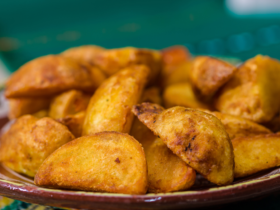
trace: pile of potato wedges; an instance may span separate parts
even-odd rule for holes
[[[161,50],[141,49],[130,47],[115,49],[105,49],[98,46],[88,45],[69,49],[57,55],[48,55],[34,59],[20,67],[6,82],[5,96],[9,102],[9,118],[13,124],[1,135],[0,160],[3,165],[19,173],[34,179],[35,184],[42,187],[64,189],[130,194],[162,193],[188,190],[194,185],[197,173],[215,185],[229,185],[237,178],[248,176],[263,170],[280,166],[280,125],[280,62],[267,56],[258,55],[237,66],[220,59],[207,56],[192,56],[184,46],[174,46]]]

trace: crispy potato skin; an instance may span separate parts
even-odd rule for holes
[[[12,99],[8,99],[9,105],[9,111],[8,116],[10,120],[20,117],[27,114],[32,114],[37,112],[43,109],[47,109],[49,107],[51,99],[49,98],[10,98]]]
[[[182,106],[192,108],[198,108],[212,110],[214,109],[209,105],[200,100],[196,95],[190,83],[177,83],[179,84],[174,84],[167,87],[165,89],[163,93],[163,97],[164,105],[167,109],[168,108],[176,106]]]
[[[94,62],[100,69],[102,69],[109,77],[122,69],[127,67],[131,65],[135,65],[142,64],[147,66],[150,68],[151,72],[148,80],[152,83],[156,80],[162,66],[162,61],[161,54],[155,50],[143,49],[139,49],[131,47],[126,47],[124,48],[107,50],[103,52],[99,53]]]
[[[33,60],[29,62],[24,65],[12,75],[6,84],[5,96],[8,98],[17,97],[36,97],[51,96],[62,92],[71,89],[76,89],[85,91],[92,92],[104,81],[106,77],[97,67],[93,67],[83,63],[79,63],[78,61],[72,59],[57,55],[48,55]]]
[[[191,74],[192,83],[196,88],[201,96],[209,98],[210,97],[214,95],[216,91],[228,81],[233,75],[236,71],[238,69],[234,66],[228,63],[221,60],[206,56],[197,56],[192,63],[192,67]]]
[[[55,97],[52,101],[50,107],[49,115],[50,117],[55,119],[67,117],[69,115],[73,115],[79,113],[77,112],[85,111],[88,105],[91,95],[89,95],[77,90],[72,90],[65,92]]]
[[[79,138],[64,145],[57,150],[44,161],[35,177],[35,184],[40,186],[60,188],[80,190],[118,193],[131,194],[145,194],[147,190],[147,169],[145,155],[142,147],[139,142],[127,134],[115,132],[101,132],[90,136],[86,136]]]
[[[115,131],[127,133],[130,131],[131,126],[133,119],[133,115],[131,111],[132,106],[136,104],[139,100],[142,94],[145,85],[147,81],[149,70],[146,66],[142,65],[134,65],[136,66],[131,66],[119,72],[113,76],[107,79],[97,90],[92,97],[88,106],[84,123],[82,135],[86,135],[104,131]]]
[[[206,112],[213,115],[219,119],[223,124],[225,128],[227,133],[229,134],[230,139],[233,139],[238,137],[255,136],[255,135],[268,134],[272,132],[267,128],[254,122],[240,117],[222,113],[218,112],[216,112],[204,111]]]
[[[230,184],[233,180],[234,161],[232,144],[226,131],[220,120],[212,115],[197,110],[180,107],[174,107],[163,111],[163,108],[155,104],[143,103],[140,105],[133,106],[133,112],[138,118],[142,122],[164,141],[168,147],[170,149],[190,166],[201,174],[210,181],[216,184],[221,185]]]
[[[148,191],[156,193],[177,191],[189,189],[193,185],[195,181],[196,175],[195,171],[187,165],[187,164],[174,154],[172,152],[161,139],[156,137],[147,127],[136,118],[133,123],[131,131],[131,135],[137,140],[141,143],[144,148],[145,153],[147,161],[148,171]]]
[[[58,148],[64,144],[74,139],[74,137],[68,129],[64,126],[50,118],[46,117],[46,118],[39,119],[30,115],[24,115],[16,120],[16,121],[7,132],[3,135],[1,139],[0,154],[0,161],[13,170],[31,177],[34,177],[39,167],[48,156]]]
[[[260,123],[264,123],[270,121],[275,115],[279,109],[280,105],[280,98],[278,97],[280,92],[280,83],[278,82],[280,79],[280,62],[267,56],[259,55],[251,59],[250,59],[243,64],[234,75],[232,79],[224,86],[216,100],[215,107],[221,112],[243,117],[244,118]]]
[[[143,91],[142,98],[141,96],[140,102],[149,102],[151,103],[162,104],[162,99],[160,93],[160,89],[157,87],[151,87],[146,89]]]
[[[67,115],[66,117],[58,119],[56,119],[57,121],[66,126],[69,130],[76,138],[81,137],[82,133],[82,130],[85,117],[85,111],[84,111],[77,113],[73,115]]]
[[[88,64],[94,65],[94,61],[96,56],[101,52],[107,50],[99,46],[91,45],[82,45],[84,46],[74,47],[69,49],[61,53],[61,55],[74,59],[76,59],[80,61],[90,63]]]
[[[255,136],[236,138],[232,140],[234,150],[235,160],[235,166],[234,175],[237,179],[237,177],[244,177],[269,168],[275,167],[280,165],[280,133],[276,134],[271,134]]]

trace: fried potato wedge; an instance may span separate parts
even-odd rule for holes
[[[266,169],[278,166],[280,165],[280,134],[279,133],[275,134],[271,134],[255,136],[236,138],[232,140],[233,148],[234,148],[235,164],[234,175],[237,179],[237,177],[244,177]]]
[[[1,137],[0,154],[0,161],[13,170],[19,173],[24,174],[31,177],[34,177],[38,169],[45,159],[53,152],[58,148],[64,144],[74,139],[74,137],[67,127],[63,125],[48,117],[40,119],[30,115],[24,115],[16,120],[14,124],[12,124],[9,130]]]
[[[75,47],[68,49],[65,51],[61,53],[61,55],[74,59],[76,59],[80,61],[90,63],[88,64],[94,65],[94,61],[96,56],[101,52],[107,50],[99,46],[93,45],[82,45],[84,46]]]
[[[142,123],[136,118],[133,123],[132,129],[130,134],[137,140],[141,143],[144,148],[145,153],[147,161],[148,171],[148,191],[156,193],[165,192],[170,192],[184,190],[189,189],[193,185],[195,181],[196,175],[195,171],[190,167],[182,160],[171,151],[161,139],[157,137]]]
[[[258,55],[258,56],[248,60],[240,67],[238,69],[231,80],[223,87],[215,103],[216,108],[223,113],[226,113],[238,116],[260,123],[269,122],[275,115],[278,111],[280,106],[280,98],[278,97],[280,93],[280,83],[278,82],[280,79],[280,62],[267,56]]]
[[[161,51],[162,55],[162,58],[164,65],[171,65],[175,66],[175,65],[183,63],[183,62],[191,60],[191,56],[187,48],[181,45],[177,45],[170,47],[166,48]]]
[[[240,117],[222,113],[218,112],[214,112],[206,111],[206,112],[211,114],[218,118],[223,124],[226,130],[226,131],[229,135],[230,139],[233,139],[239,137],[253,136],[263,134],[268,134],[272,132],[267,128],[261,125],[249,120]]]
[[[147,169],[145,155],[141,144],[131,136],[127,134],[116,132],[101,132],[93,135],[81,137],[62,146],[47,158],[41,166],[35,177],[35,184],[41,186],[56,188],[105,192],[131,194],[145,194],[147,190]]]
[[[99,54],[94,62],[97,66],[101,69],[109,76],[113,75],[120,70],[127,67],[131,65],[135,65],[142,64],[147,66],[150,68],[151,72],[148,80],[154,82],[159,73],[162,66],[162,61],[160,52],[154,50],[144,49],[139,49],[131,47],[126,47],[124,48],[107,50]]]
[[[183,107],[175,107],[165,110],[161,107],[159,105],[147,103],[143,103],[140,105],[135,105],[132,110],[139,120],[143,123],[157,135],[159,136],[172,152],[181,158],[186,163],[210,181],[218,185],[223,185],[230,184],[233,180],[234,160],[232,144],[228,135],[219,119],[210,114],[196,110]]]
[[[9,111],[8,116],[10,120],[13,119],[20,117],[27,114],[32,114],[37,112],[43,109],[47,109],[49,107],[51,99],[46,97],[44,98],[14,98],[8,99],[9,105]]]
[[[79,63],[78,61],[72,59],[57,55],[48,55],[33,60],[25,64],[10,77],[6,84],[5,95],[7,98],[18,97],[37,97],[50,96],[72,89],[76,89],[90,92],[92,93],[106,78],[104,74],[97,67],[93,67],[89,65]]]
[[[140,102],[149,102],[158,104],[162,104],[162,99],[160,93],[160,89],[157,87],[152,87],[145,89],[143,92],[142,96],[140,100]]]
[[[77,113],[73,115],[69,115],[63,118],[57,119],[56,120],[67,127],[69,130],[76,138],[81,137],[82,133],[82,130],[85,117],[85,111],[83,111],[78,113]]]
[[[88,105],[91,95],[89,95],[77,90],[70,90],[68,91],[63,93],[55,97],[52,101],[50,107],[49,116],[52,118],[57,119],[66,117],[69,115],[73,115],[79,112],[84,111],[85,111]]]
[[[180,83],[178,84],[174,84],[167,87],[165,89],[163,93],[163,97],[164,105],[167,109],[168,108],[176,106],[182,106],[192,108],[196,108],[212,110],[214,109],[210,106],[210,104],[205,103],[198,98],[195,93],[190,83]]]
[[[133,119],[133,115],[131,111],[132,106],[136,104],[139,100],[143,92],[144,87],[147,81],[149,70],[146,66],[142,65],[134,65],[126,68],[114,75],[107,79],[96,91],[90,100],[86,113],[86,115],[83,127],[82,135],[86,135],[104,131],[115,131],[127,133],[130,131],[131,126]]]
[[[215,94],[217,90],[227,82],[233,75],[236,71],[238,69],[234,66],[224,61],[214,58],[206,56],[199,56],[194,59],[194,60],[192,64],[191,76],[192,82],[194,86],[198,91],[201,96],[205,98],[209,98]]]
[[[177,45],[179,46],[173,46],[162,50],[162,54],[163,66],[161,73],[161,79],[160,83],[162,88],[163,88],[169,85],[178,83],[183,82],[189,82],[190,80],[191,60],[191,56],[188,50],[188,49],[183,46]]]

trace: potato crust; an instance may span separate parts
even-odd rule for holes
[[[145,155],[142,147],[139,142],[127,134],[116,132],[102,132],[79,138],[64,145],[58,149],[44,161],[35,177],[35,184],[40,186],[80,190],[130,194],[145,194],[147,190],[147,169]]]
[[[133,119],[133,115],[131,111],[132,106],[136,104],[139,100],[142,94],[145,85],[147,81],[149,70],[146,66],[140,65],[135,65],[124,69],[106,80],[98,89],[94,94],[91,99],[86,112],[86,115],[83,127],[82,135],[86,135],[104,131],[115,131],[127,133],[130,131],[131,126]]]
[[[69,115],[73,115],[79,113],[77,112],[85,111],[88,105],[91,95],[83,93],[83,92],[76,90],[70,90],[68,91],[63,93],[53,98],[53,99],[50,106],[49,116],[54,119],[63,118],[68,116]]]
[[[195,171],[190,167],[182,160],[174,154],[172,152],[161,139],[156,136],[142,123],[136,118],[133,123],[131,131],[131,135],[137,140],[141,143],[144,148],[145,153],[147,161],[148,171],[148,191],[156,193],[167,192],[171,192],[185,190],[189,189],[193,185],[195,181],[196,175]]]
[[[54,95],[70,89],[76,89],[85,91],[92,92],[104,81],[106,77],[99,69],[77,61],[72,59],[57,55],[48,55],[33,60],[25,64],[10,77],[6,84],[5,95],[7,98],[18,97],[35,97],[52,96]]]
[[[67,128],[67,127],[59,123],[52,119],[47,117],[40,119],[30,115],[24,115],[16,120],[14,124],[10,128],[1,138],[0,153],[0,161],[13,170],[31,177],[34,177],[38,169],[45,159],[53,152],[58,148],[64,144],[74,139],[74,137],[71,133]]]
[[[233,139],[232,142],[234,150],[235,160],[235,165],[234,174],[235,178],[247,176],[266,169],[275,167],[280,165],[280,135],[278,132],[277,134],[257,135],[259,136],[242,137]]]
[[[170,149],[190,166],[210,181],[218,185],[223,185],[230,184],[233,180],[234,161],[232,144],[226,131],[220,120],[210,114],[196,110],[182,107],[175,107],[165,110],[161,107],[157,105],[148,103],[143,103],[140,105],[133,106],[133,112],[137,117],[143,123],[164,141],[168,147]]]
[[[210,97],[214,95],[216,91],[226,83],[233,76],[237,69],[236,67],[224,61],[214,58],[206,56],[197,56],[192,63],[192,67],[191,74],[192,83],[202,97],[210,98]]]
[[[280,62],[267,56],[258,55],[258,56],[248,60],[241,66],[238,69],[231,80],[223,87],[216,100],[215,106],[220,112],[238,116],[260,123],[265,123],[270,121],[278,111],[280,106],[280,98],[278,97],[280,93],[280,83],[278,82],[280,79]]]

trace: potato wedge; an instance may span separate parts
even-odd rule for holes
[[[147,190],[147,169],[145,156],[142,145],[131,136],[127,134],[116,132],[102,132],[89,136],[85,136],[77,139],[64,145],[57,150],[44,161],[35,177],[35,184],[41,186],[56,188],[73,189],[78,190],[95,191],[130,194],[145,194]]]
[[[0,154],[0,161],[13,170],[19,173],[24,174],[31,177],[34,177],[38,169],[45,159],[53,152],[58,148],[64,144],[74,139],[74,137],[68,129],[63,125],[48,117],[40,119],[30,115],[25,115],[17,119],[15,123],[11,125],[10,129],[1,137]]]
[[[144,148],[145,153],[147,161],[148,171],[148,191],[156,193],[165,192],[170,192],[184,190],[189,189],[193,185],[195,181],[196,175],[195,171],[191,168],[182,160],[174,154],[172,152],[161,139],[156,136],[142,123],[136,118],[133,123],[131,131],[131,135],[137,140],[141,143]]]
[[[269,168],[275,167],[280,165],[280,133],[277,134],[271,134],[254,136],[237,138],[233,139],[232,142],[234,150],[235,162],[234,177],[244,177]]]
[[[187,61],[191,60],[191,56],[187,48],[181,45],[177,45],[173,46],[166,48],[161,51],[162,55],[162,58],[164,65],[171,65],[176,66],[174,65],[180,64]]]
[[[51,99],[46,97],[44,98],[14,98],[8,99],[9,105],[9,111],[8,116],[10,120],[13,119],[20,117],[27,114],[32,114],[37,112],[43,109],[47,109],[49,107]]]
[[[188,82],[190,81],[191,61],[191,56],[188,50],[188,49],[183,46],[173,46],[162,50],[162,54],[163,66],[161,73],[161,79],[160,83],[162,88],[166,87],[173,84],[184,82]]]
[[[101,52],[107,50],[99,46],[93,45],[82,45],[84,46],[75,47],[68,49],[60,54],[63,56],[68,57],[74,59],[76,59],[80,61],[90,63],[88,64],[94,65],[94,61],[96,56]]]
[[[160,93],[160,89],[157,87],[152,87],[145,89],[143,92],[142,96],[140,100],[140,102],[149,102],[158,104],[162,104],[162,99]]]
[[[210,114],[196,110],[183,107],[175,107],[165,110],[161,107],[159,105],[147,103],[143,103],[140,105],[135,105],[132,110],[139,120],[143,123],[157,135],[159,136],[172,152],[178,156],[194,169],[210,181],[218,185],[223,185],[230,184],[233,180],[234,161],[232,144],[226,131],[220,120]]]
[[[164,105],[167,109],[168,108],[176,106],[182,106],[192,108],[198,108],[212,110],[214,109],[208,104],[201,101],[196,95],[190,83],[177,83],[179,84],[174,84],[167,87],[165,89],[163,93],[163,97]]]
[[[150,82],[154,82],[159,73],[162,66],[161,54],[155,50],[143,49],[139,49],[131,47],[126,47],[124,48],[107,50],[99,54],[94,62],[97,66],[101,69],[109,76],[113,75],[120,70],[127,67],[131,65],[135,65],[142,64],[147,66],[150,68],[151,72],[148,79]]]
[[[92,93],[106,78],[104,74],[97,67],[93,67],[69,58],[57,55],[48,55],[33,60],[25,64],[10,77],[6,84],[5,95],[7,98],[18,97],[37,97],[52,96],[59,93],[72,89],[76,89],[90,92]]]
[[[69,130],[76,138],[81,137],[82,133],[82,130],[85,117],[85,111],[83,111],[78,113],[77,113],[73,115],[69,115],[63,118],[57,119],[56,120],[67,127]]]
[[[132,106],[136,104],[139,100],[142,94],[143,90],[148,78],[149,70],[146,66],[142,65],[135,65],[122,70],[113,76],[107,79],[97,90],[92,97],[88,106],[84,123],[83,128],[82,135],[86,135],[104,131],[115,131],[127,133],[130,131],[131,126],[133,119],[133,115],[131,111]]]
[[[224,61],[214,58],[206,56],[199,56],[194,59],[194,60],[192,64],[191,76],[192,82],[194,86],[198,91],[199,94],[204,98],[210,98],[215,94],[217,90],[225,84],[233,75],[236,71],[238,69],[234,66]]]
[[[239,137],[253,136],[263,134],[267,134],[271,133],[271,131],[265,127],[254,122],[240,117],[222,113],[218,112],[216,112],[204,111],[206,112],[213,115],[219,119],[223,124],[226,130],[226,131],[229,135],[230,139],[233,139]]]
[[[280,83],[278,82],[280,79],[280,62],[267,56],[259,55],[247,61],[238,69],[234,76],[222,89],[215,103],[215,107],[221,112],[238,116],[260,123],[269,122],[275,115],[278,111],[280,106],[280,98],[278,97],[280,93]]]
[[[83,93],[83,92],[76,90],[70,90],[68,91],[63,93],[55,97],[52,101],[50,107],[49,116],[54,119],[57,119],[66,117],[69,115],[73,115],[79,112],[84,111],[85,111],[88,105],[91,95]]]

